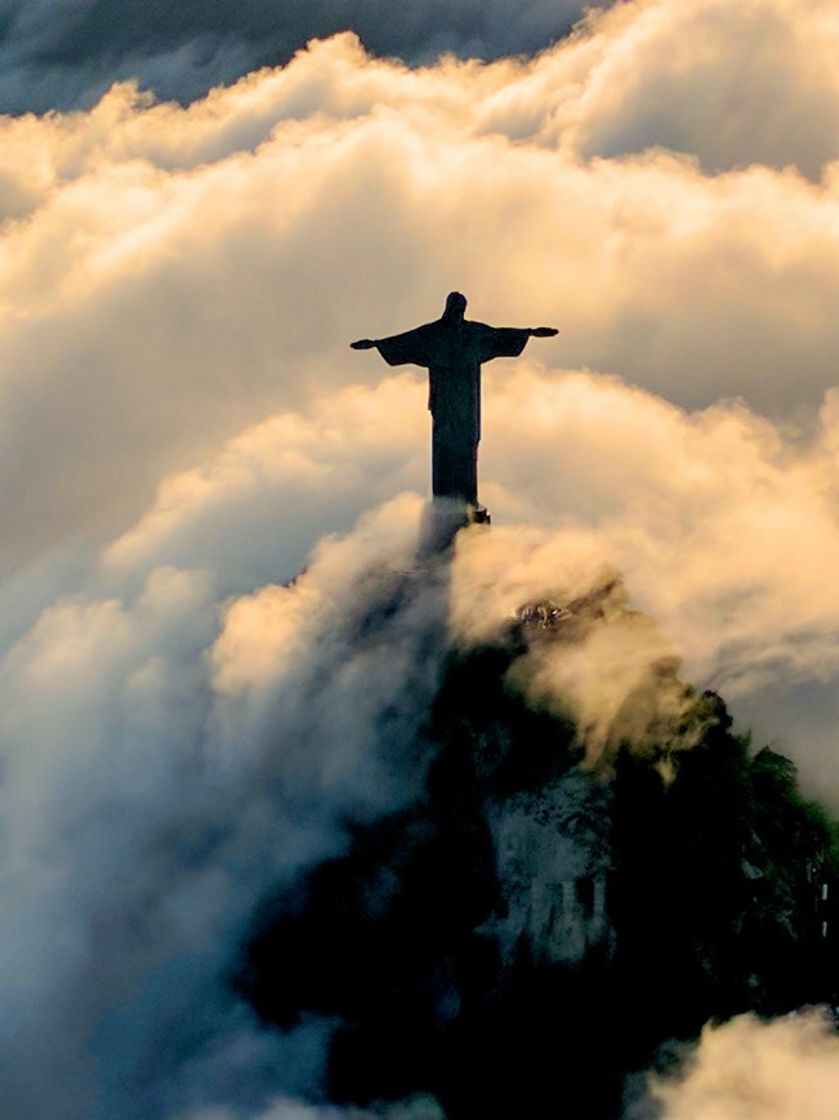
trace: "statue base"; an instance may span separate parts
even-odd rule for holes
[[[433,498],[424,510],[420,531],[420,538],[417,554],[417,561],[421,563],[451,550],[458,532],[472,524],[491,525],[491,515],[483,505],[473,506],[450,498]]]

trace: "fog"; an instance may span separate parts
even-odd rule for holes
[[[810,0],[759,0],[734,8],[708,0],[645,0],[591,15],[585,27],[551,45],[578,9],[488,4],[467,35],[467,4],[441,29],[429,5],[377,42],[348,14],[374,54],[351,32],[314,42],[281,66],[245,73],[302,46],[292,23],[264,42],[264,10],[249,6],[234,42],[187,10],[156,39],[94,3],[81,14],[63,5],[6,6],[0,96],[16,111],[25,85],[33,107],[83,105],[72,112],[0,118],[0,418],[4,537],[0,550],[0,734],[3,756],[3,1108],[12,1117],[266,1117],[316,1116],[293,1100],[318,1089],[329,1023],[307,1022],[289,1037],[267,1036],[231,997],[224,973],[249,917],[270,884],[289,883],[346,845],[346,823],[371,820],[412,798],[428,762],[419,730],[446,643],[470,644],[498,631],[529,596],[583,592],[603,572],[620,572],[643,631],[596,640],[574,663],[530,665],[533,696],[572,695],[580,719],[596,729],[637,681],[626,648],[681,658],[688,680],[720,689],[742,721],[796,759],[806,789],[837,806],[837,486],[839,322],[834,312],[839,232],[837,26],[829,5]],[[394,372],[347,342],[392,333],[438,316],[451,288],[469,295],[469,316],[503,326],[555,324],[561,335],[485,368],[481,492],[495,519],[491,533],[466,538],[444,585],[404,590],[428,484],[428,420],[422,370]],[[674,1117],[725,1115],[702,1073],[752,1038],[821,1055],[820,1028],[805,1020],[775,1026],[735,1023],[703,1039],[696,1064],[660,1097]],[[357,643],[359,619],[400,593],[398,618],[373,644]],[[128,80],[98,97],[115,76],[148,84],[192,104],[159,101]],[[483,63],[469,57],[539,49],[541,54]],[[382,755],[382,712],[391,738],[406,751]],[[419,1101],[404,1116],[433,1117],[434,1103]]]

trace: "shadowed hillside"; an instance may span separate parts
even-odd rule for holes
[[[705,1022],[751,1009],[770,1016],[836,998],[834,923],[829,912],[837,883],[837,851],[832,826],[818,808],[800,797],[793,764],[768,748],[753,753],[746,738],[734,734],[723,700],[712,692],[698,696],[678,678],[673,658],[652,663],[606,727],[596,759],[584,756],[581,728],[559,708],[525,699],[522,678],[529,658],[569,656],[596,629],[624,623],[630,613],[620,581],[608,580],[577,602],[528,604],[496,643],[451,653],[424,731],[436,748],[423,797],[407,809],[354,831],[350,854],[317,867],[302,890],[269,900],[255,921],[235,982],[266,1022],[286,1029],[308,1014],[335,1021],[327,1083],[331,1100],[366,1104],[422,1091],[436,1094],[449,1117],[578,1116],[581,1099],[590,1118],[621,1116],[640,1071],[668,1061],[668,1042],[695,1037]]]

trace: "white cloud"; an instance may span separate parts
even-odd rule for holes
[[[816,1010],[765,1023],[751,1016],[740,1017],[719,1027],[704,1029],[700,1045],[675,1078],[657,1081],[653,1083],[652,1097],[662,1108],[663,1120],[801,1120],[832,1120],[839,1087],[839,1039],[828,1018]]]
[[[447,60],[420,70],[367,58],[350,35],[317,44],[284,68],[252,75],[188,108],[153,104],[122,85],[88,113],[0,121],[6,159],[0,191],[0,420],[5,534],[0,553],[0,734],[4,758],[1,952],[6,1106],[11,1115],[90,1120],[96,1090],[102,1116],[129,1115],[123,1091],[147,1042],[158,1096],[132,1099],[142,1118],[205,1107],[229,1069],[258,1087],[243,1107],[258,1115],[269,1089],[255,1071],[278,1065],[316,1079],[324,1038],[310,1026],[275,1049],[248,1021],[233,1022],[220,976],[252,905],[267,882],[293,875],[343,844],[342,819],[370,817],[409,796],[422,768],[382,769],[371,728],[387,706],[392,736],[407,742],[434,682],[435,657],[406,692],[419,647],[439,649],[447,608],[460,638],[494,629],[531,595],[574,596],[605,568],[625,574],[631,602],[652,615],[643,640],[650,657],[674,649],[698,684],[713,683],[754,714],[784,695],[795,757],[839,801],[834,760],[837,530],[836,286],[839,195],[835,67],[809,65],[835,48],[837,27],[826,6],[804,0],[753,0],[736,8],[705,0],[628,3],[538,58],[484,66]],[[363,604],[394,594],[411,562],[427,468],[427,418],[422,375],[389,376],[373,356],[349,352],[349,339],[392,332],[437,315],[451,287],[466,289],[474,316],[503,324],[557,323],[559,339],[531,343],[526,362],[488,366],[481,484],[496,525],[462,542],[449,605],[439,587],[406,596],[397,631],[369,647],[348,640]],[[575,689],[581,720],[613,715],[638,677],[598,654],[601,677],[541,665],[535,685]],[[157,1040],[176,1029],[197,1006],[218,1058],[195,1058],[177,1101]],[[349,538],[322,542],[305,577],[284,589],[316,541],[381,502],[389,502]]]
[[[0,1110],[11,1117],[50,1115],[59,1120],[165,1117],[177,1106],[240,1094],[244,1102],[266,1091],[312,1089],[317,1083],[328,1024],[304,1025],[288,1037],[265,1035],[232,1000],[225,978],[263,892],[288,882],[346,844],[345,825],[395,809],[418,793],[429,757],[420,732],[435,685],[445,634],[445,591],[434,579],[406,584],[405,569],[416,545],[418,501],[396,502],[362,524],[352,537],[323,543],[305,575],[290,588],[270,587],[221,605],[208,575],[164,566],[151,569],[139,592],[110,596],[82,594],[56,601],[0,661],[0,738],[3,770],[0,887],[2,895]]]
[[[537,50],[564,34],[587,6],[580,0],[520,0],[514,6],[504,0],[430,0],[400,8],[379,0],[307,0],[307,4],[278,7],[269,0],[218,0],[210,6],[187,1],[175,9],[164,0],[147,0],[140,9],[130,0],[90,0],[82,6],[69,0],[29,0],[24,7],[15,0],[1,0],[0,5],[0,107],[5,111],[44,110],[90,103],[115,80],[134,77],[164,96],[187,101],[254,68],[284,61],[311,38],[354,28],[375,53],[420,60],[449,50],[463,56],[493,57]]]
[[[769,733],[801,763],[808,786],[839,802],[839,775],[831,745],[836,713],[833,702],[839,610],[832,574],[839,562],[839,539],[835,517],[837,416],[833,394],[828,397],[815,436],[802,444],[736,402],[693,414],[613,378],[519,366],[490,368],[484,392],[483,494],[496,519],[492,532],[464,541],[454,573],[453,627],[470,640],[492,634],[529,598],[543,594],[567,601],[585,592],[603,571],[621,572],[632,607],[641,608],[657,625],[632,632],[640,650],[639,673],[653,660],[674,654],[684,659],[686,676],[700,687],[716,687],[763,735]],[[209,566],[218,584],[230,593],[296,573],[311,537],[343,525],[390,488],[422,488],[428,435],[421,382],[401,374],[371,388],[352,387],[299,413],[277,415],[232,440],[213,463],[168,480],[148,513],[104,552],[98,576],[108,586],[136,583],[152,565]],[[767,705],[766,694],[787,695],[810,691],[782,713]],[[611,703],[619,708],[632,684],[616,680]],[[629,671],[630,662],[620,653],[615,666]]]
[[[624,129],[617,80],[636,50],[666,62],[690,40],[683,20],[720,22],[698,58],[695,81],[717,89],[718,67],[741,65],[729,46],[726,11],[707,0],[626,5],[535,60],[482,65],[449,61],[421,70],[365,57],[351,35],[316,44],[283,69],[261,72],[190,107],[149,104],[119,86],[92,112],[3,122],[9,215],[0,237],[2,472],[8,494],[4,551],[7,570],[75,534],[102,540],[135,520],[165,475],[206,461],[223,441],[277,409],[296,409],[316,396],[382,376],[376,361],[346,349],[351,337],[391,332],[438,314],[447,289],[465,288],[475,316],[502,323],[556,322],[564,333],[538,350],[550,362],[609,371],[693,408],[733,395],[794,422],[811,415],[835,377],[839,338],[834,310],[839,212],[833,170],[816,187],[796,171],[757,166],[716,178],[657,148],[620,159],[584,158],[593,121]],[[756,0],[749,11],[772,22],[796,20],[797,34],[829,42],[834,30],[820,6]],[[795,55],[783,63],[803,88],[822,81],[825,103],[834,97],[832,69],[805,68]],[[739,92],[750,114],[740,131],[751,137],[774,120],[748,82]],[[782,155],[807,170],[838,153],[828,130],[818,129],[820,147]],[[652,133],[644,140],[702,154],[703,136],[689,128],[678,138]],[[775,56],[757,55],[751,66],[762,83],[774,83]],[[666,101],[678,123],[697,99],[691,89]],[[789,120],[776,135],[804,144],[808,133]]]

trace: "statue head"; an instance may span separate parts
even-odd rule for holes
[[[443,315],[443,319],[450,321],[459,322],[463,320],[467,303],[466,297],[458,292],[451,292],[447,297],[446,303]]]

